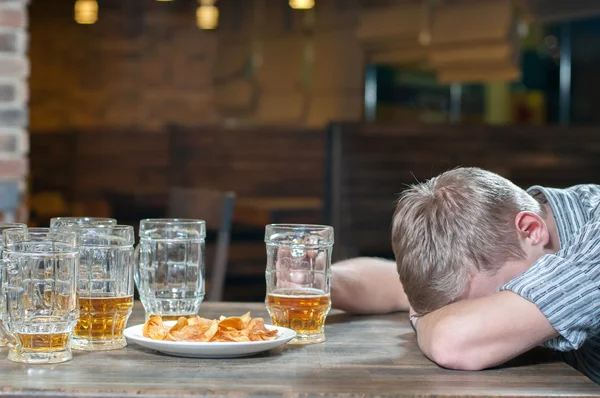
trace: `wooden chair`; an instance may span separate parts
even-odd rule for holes
[[[19,193],[18,184],[15,182],[2,182],[0,185],[0,214],[2,215],[1,220],[8,222],[14,222],[16,218],[16,212],[18,205]]]
[[[227,273],[228,255],[235,198],[235,193],[193,188],[174,187],[170,189],[167,213],[168,217],[183,218],[193,218],[205,220],[207,230],[217,232],[215,256],[213,264],[210,268],[210,280],[206,297],[207,301],[222,301],[224,284]]]

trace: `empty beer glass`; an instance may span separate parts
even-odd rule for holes
[[[126,339],[122,334],[133,307],[133,254],[134,234],[133,227],[123,225],[89,226],[66,227],[60,230],[73,229],[78,235],[80,259],[78,291],[80,315],[76,326],[71,344],[72,348],[82,350],[108,350],[121,348],[126,346]]]
[[[205,289],[204,276],[205,222],[201,220],[187,219],[148,219],[140,221],[139,236],[140,240],[136,252],[136,260],[135,279],[142,303],[146,312],[146,319],[153,315],[160,315],[165,320],[172,320],[182,316],[192,316],[197,314],[204,297]]]
[[[5,244],[4,242],[4,238],[2,234],[4,230],[17,228],[24,229],[22,228],[27,228],[27,225],[25,224],[20,223],[0,222],[0,259],[2,256],[2,252],[3,254]]]
[[[284,224],[272,224],[266,226],[265,239],[267,252],[266,285],[267,290],[266,303],[273,324],[294,329],[297,333],[297,337],[289,343],[302,344],[318,343],[325,340],[324,327],[325,320],[330,308],[331,253],[334,241],[333,227],[320,225]]]
[[[26,224],[5,222],[0,222],[0,260],[3,256],[4,248],[5,247],[4,238],[2,234],[4,230],[12,229],[16,228],[23,229],[27,228]],[[6,346],[6,338],[0,335],[0,347]],[[3,306],[4,300],[1,294],[0,297],[0,306]]]
[[[66,227],[81,226],[100,226],[117,225],[117,220],[112,218],[92,217],[55,217],[50,220],[50,229],[58,229]]]
[[[15,362],[32,363],[56,363],[70,360],[72,356],[69,343],[79,315],[76,292],[77,286],[77,272],[79,257],[75,233],[52,231],[46,228],[33,228],[31,229],[10,229],[3,232],[7,248],[4,255],[7,262],[2,269],[2,283],[0,289],[5,303],[1,311],[3,332],[7,335],[9,343],[8,359]]]

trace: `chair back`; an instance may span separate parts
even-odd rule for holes
[[[19,194],[18,182],[0,182],[0,213],[2,216],[1,220],[3,220],[6,222],[14,222],[16,217],[16,210],[18,206]]]
[[[196,188],[173,187],[170,189],[167,213],[168,217],[179,218],[193,218],[205,220],[207,231],[215,231],[217,235],[216,242],[216,247],[213,264],[209,267],[210,277],[206,300],[211,301],[222,301],[224,285],[227,273],[227,267],[235,198],[235,193]]]

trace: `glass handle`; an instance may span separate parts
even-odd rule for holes
[[[4,342],[8,347],[13,348],[20,348],[21,344],[19,340],[16,335],[9,331],[5,324],[6,314],[4,309],[3,309],[1,318],[0,323],[0,341]]]
[[[8,268],[14,263],[8,258],[3,258],[0,262],[0,341],[9,346],[10,347],[16,347],[20,345],[20,343],[16,336],[9,331],[5,323],[8,318],[8,303],[7,284]]]
[[[6,267],[2,267],[1,275],[0,279],[0,341],[1,341],[11,348],[19,348],[21,345],[20,341],[15,334],[10,331],[6,324],[8,317],[9,300],[6,283],[6,274],[7,270]]]
[[[139,273],[139,267],[140,269],[139,262],[139,258],[140,244],[138,244],[135,248],[133,255],[134,275],[134,279],[135,283],[138,287],[139,289],[139,280],[140,282]]]

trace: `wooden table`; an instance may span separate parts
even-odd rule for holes
[[[277,396],[296,397],[344,395],[445,397],[454,396],[600,396],[600,388],[565,364],[547,359],[538,363],[529,353],[508,367],[478,372],[464,372],[441,369],[423,357],[418,348],[404,313],[381,316],[356,317],[334,312],[329,316],[326,328],[327,341],[321,344],[305,346],[287,346],[253,357],[233,359],[198,359],[167,356],[133,344],[121,350],[105,352],[74,352],[74,360],[62,364],[29,366],[2,360],[0,366],[0,396],[71,397],[148,397],[217,395],[242,397]],[[263,304],[204,303],[201,310],[203,316],[236,315],[251,310],[253,316],[267,316]],[[129,325],[139,324],[143,318],[141,307],[137,304]]]

